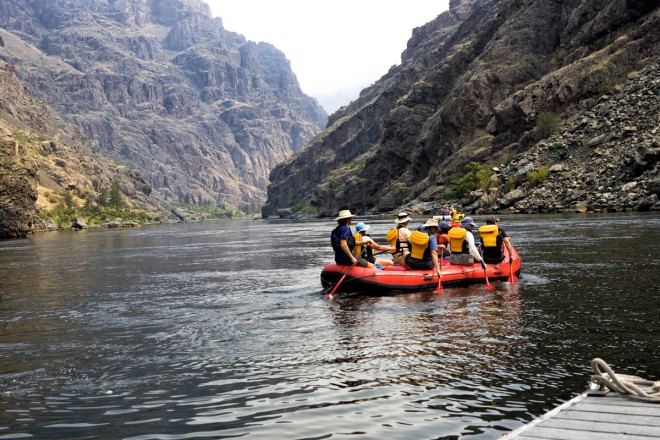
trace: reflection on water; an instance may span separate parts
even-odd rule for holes
[[[587,388],[590,359],[601,356],[619,372],[660,379],[660,361],[656,355],[658,262],[660,217],[652,215],[630,215],[513,217],[502,220],[524,260],[520,284],[496,283],[494,291],[480,285],[389,297],[346,295],[326,300],[319,281],[320,269],[333,258],[328,239],[332,221],[238,221],[151,227],[129,230],[47,233],[0,244],[0,438],[92,438],[169,439],[247,437],[254,438],[324,438],[354,434],[369,438],[496,438]],[[375,239],[382,243],[391,219],[369,219]]]

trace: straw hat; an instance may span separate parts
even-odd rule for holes
[[[438,227],[438,220],[436,219],[430,218],[432,219],[428,219],[425,224],[422,225],[423,228],[434,227]]]
[[[396,220],[395,219],[395,224],[400,224],[405,223],[410,221],[410,219],[407,213],[406,212],[402,212],[400,213],[399,213]]]
[[[352,214],[351,214],[350,210],[340,210],[338,216],[335,220],[336,221],[338,221],[342,219],[351,218],[355,216]]]

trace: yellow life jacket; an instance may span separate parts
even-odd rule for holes
[[[420,260],[424,259],[425,252],[428,246],[429,235],[420,231],[413,231],[410,237],[410,241],[412,245],[411,253],[411,257]]]
[[[484,225],[478,229],[483,245],[483,257],[485,262],[495,264],[502,262],[504,258],[503,239],[497,225]]]
[[[361,255],[362,245],[358,245],[356,244],[356,246],[354,248],[354,253],[356,256],[360,256]],[[353,234],[353,236],[355,240],[356,243],[359,241],[362,241],[363,236],[362,235],[360,232]]]
[[[397,228],[393,228],[389,230],[388,229],[386,236],[386,240],[391,244],[389,245],[396,248],[396,243],[398,236],[398,230]],[[396,253],[396,249],[395,251],[391,251],[392,255]]]
[[[481,239],[481,241],[484,247],[497,247],[497,239],[499,232],[497,225],[486,225],[479,227],[479,232]]]
[[[458,222],[459,223],[465,217],[465,213],[461,213],[457,212],[454,208],[454,210],[452,210],[452,219],[454,223]]]
[[[406,241],[400,241],[400,228],[396,227],[389,230],[386,235],[386,239],[391,244],[389,245],[395,247],[395,251],[391,251],[392,254],[397,254],[409,249],[409,243]]]
[[[466,238],[467,230],[464,228],[458,227],[454,227],[447,232],[450,238],[450,244],[451,252],[456,254],[461,253],[468,253],[468,244]]]

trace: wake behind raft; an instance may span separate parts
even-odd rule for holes
[[[328,290],[333,289],[345,274],[346,276],[334,293],[362,293],[378,295],[388,295],[436,290],[438,284],[438,278],[433,270],[411,270],[398,266],[387,266],[382,271],[355,266],[338,265],[333,263],[325,266],[321,273],[321,285]],[[443,258],[442,265],[442,286],[447,287],[474,284],[486,284],[486,278],[482,265],[476,262],[473,266],[453,265]],[[515,248],[513,262],[509,263],[508,249],[504,248],[505,259],[499,264],[487,264],[486,274],[489,281],[507,281],[512,272],[519,276],[521,268],[521,261]]]

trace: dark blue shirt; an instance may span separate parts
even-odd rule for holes
[[[352,261],[346,254],[340,245],[342,239],[346,240],[349,245],[349,249],[351,249],[350,241],[353,237],[350,227],[346,225],[339,225],[331,232],[331,242],[333,249],[335,252],[335,260],[336,264],[343,265],[353,265]]]

